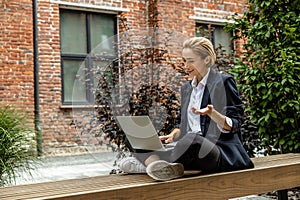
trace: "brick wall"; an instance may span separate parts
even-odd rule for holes
[[[33,105],[34,97],[34,92],[33,87],[34,83],[33,74],[33,42],[32,19],[32,5],[31,1],[25,0],[11,1],[5,0],[1,0],[0,3],[0,57],[0,106],[10,104],[30,115],[33,116],[34,103]]]
[[[59,13],[59,5],[51,3],[48,1],[38,1],[38,8],[39,46],[39,54],[40,80],[39,84],[40,92],[40,119],[43,143],[43,149],[46,154],[59,154],[55,148],[68,147],[68,144],[74,144],[71,134],[73,134],[70,127],[67,122],[69,118],[68,115],[64,115],[64,110],[60,110],[61,102],[61,73],[60,56]]]
[[[149,22],[147,16],[147,10],[150,1],[138,0],[38,0],[39,57],[40,77],[39,83],[40,89],[40,112],[41,126],[43,137],[43,150],[45,155],[53,155],[71,153],[78,153],[86,151],[83,145],[84,139],[76,130],[73,123],[73,114],[71,108],[62,107],[61,96],[62,87],[61,84],[60,43],[59,26],[59,10],[60,4],[66,5],[80,9],[90,9],[100,11],[109,11],[117,13],[119,11],[125,10],[123,13],[127,20],[127,25],[132,29],[138,31],[145,28]],[[34,99],[33,94],[34,90],[33,75],[32,2],[31,0],[0,0],[1,5],[0,10],[0,39],[1,60],[0,65],[1,70],[0,75],[0,104],[13,104],[23,109],[32,114],[34,107]],[[159,14],[157,18],[159,30],[164,31],[169,31],[171,30],[184,37],[190,37],[195,35],[195,21],[201,19],[210,19],[221,20],[235,12],[243,12],[245,0],[201,0],[153,0],[150,2],[156,2]]]

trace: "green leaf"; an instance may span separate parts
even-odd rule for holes
[[[282,85],[284,85],[284,84],[287,80],[288,79],[283,79],[281,82]]]
[[[277,115],[273,112],[270,113],[273,118],[277,118]]]
[[[279,140],[281,141],[279,142],[281,146],[282,145],[285,144],[285,140],[283,138]]]
[[[266,122],[268,122],[270,115],[270,113],[267,113],[265,119]]]

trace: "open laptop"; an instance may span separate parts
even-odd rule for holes
[[[165,144],[162,143],[152,122],[148,116],[117,116],[116,118],[121,128],[124,132],[129,142],[134,149],[151,150],[164,151],[173,149],[175,145],[175,143]]]

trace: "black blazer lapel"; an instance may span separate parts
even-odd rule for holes
[[[212,69],[211,68],[208,76],[207,83],[205,87],[202,99],[201,108],[205,108],[208,104],[211,104],[211,97],[210,92],[212,91],[215,77],[216,76],[216,72]],[[208,130],[208,128],[210,121],[210,117],[205,115],[201,115],[200,117],[201,125],[201,130],[204,136],[205,136]]]
[[[184,133],[185,133],[187,129],[188,123],[187,111],[190,99],[190,98],[192,91],[191,81],[190,81],[183,85],[183,87],[181,89],[181,114],[180,112],[181,118],[181,132]]]
[[[201,115],[200,118],[201,126],[201,130],[204,136],[206,135],[208,127],[210,120],[210,118],[206,115]],[[205,86],[202,102],[201,104],[201,108],[205,108],[207,105],[211,103],[209,90],[207,86]]]

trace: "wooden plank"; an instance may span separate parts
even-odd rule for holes
[[[297,159],[295,160],[299,159],[300,155],[300,154],[292,153],[289,154],[281,154],[269,156],[261,157],[252,158],[252,160],[255,164],[256,167],[266,163],[269,164],[271,162],[275,161],[275,165],[277,161],[282,160],[290,160]]]
[[[254,162],[255,168],[269,167],[274,166],[285,164],[296,163],[298,162],[300,158],[300,154],[280,154],[282,155],[278,155],[262,157],[253,158],[252,161]]]
[[[65,183],[70,183],[72,183],[69,185],[76,187],[76,190],[81,189],[77,187],[79,186],[78,184],[74,184],[73,181],[63,181],[64,183],[55,182],[50,184],[56,188],[54,188],[52,189],[58,188],[56,189],[60,190],[62,189],[58,186],[64,185],[64,188],[67,189],[65,186],[67,186]],[[80,183],[82,182],[81,186],[82,185],[85,188],[92,189],[95,184],[98,184],[89,179],[88,180],[82,181],[80,181]],[[111,183],[107,182],[106,184],[102,184],[104,183],[102,177],[100,182],[102,185],[106,185],[108,189],[110,184]],[[112,188],[113,187],[117,187],[117,184],[113,182],[111,177],[110,176],[108,181],[111,181],[112,181]],[[125,180],[126,182],[129,181],[132,183],[136,182],[136,178],[135,180]],[[49,190],[49,185],[46,184],[45,189]],[[121,184],[124,185],[126,185],[123,180]],[[139,179],[137,180],[142,180],[143,183],[145,183],[145,180]],[[16,191],[17,190],[14,190],[14,195]],[[89,185],[86,185],[86,183],[89,183]],[[118,181],[120,181],[119,178],[118,179],[117,177]],[[99,186],[96,187],[99,189]],[[91,185],[90,186],[90,187],[87,186]],[[96,179],[99,180],[100,180],[100,179]],[[39,190],[41,189],[40,187]],[[28,192],[30,191],[25,191]]]
[[[92,180],[91,182],[90,179],[88,181],[84,181],[82,182],[82,186],[86,188],[92,189],[95,184]],[[57,183],[53,185],[55,185],[58,184],[58,190],[60,190],[60,189],[59,185],[66,185],[62,183],[54,182]],[[77,190],[81,188],[78,188],[78,184],[75,184],[71,182],[73,184],[70,185],[74,185],[74,188],[75,186]],[[90,182],[91,186],[90,184],[90,187],[87,187],[88,185],[87,186],[85,182]],[[113,187],[116,187],[116,183],[112,182],[114,183],[112,183]],[[101,182],[103,185],[103,180],[101,177]],[[122,180],[122,185],[127,185],[123,182]],[[107,186],[109,186],[109,183],[108,181],[108,184],[104,184]],[[49,189],[49,187],[47,186],[44,188]],[[145,183],[145,180],[142,180],[143,183]],[[111,181],[112,176],[111,178],[110,176],[110,180],[108,180]],[[63,181],[65,182],[69,182],[71,181]],[[50,183],[52,186],[53,184],[54,183]],[[16,191],[17,190],[14,190],[14,194]],[[135,182],[131,180],[129,180],[132,182]],[[96,187],[99,188],[99,186]],[[66,189],[65,186],[64,188]],[[139,180],[141,180],[140,178]],[[27,192],[29,192],[28,190]]]
[[[186,199],[212,199],[225,199],[253,194],[264,193],[269,191],[286,189],[300,185],[300,164],[296,164],[291,166],[286,166],[267,169],[255,170],[249,170],[237,171],[232,173],[220,174],[212,176],[208,176],[185,178],[162,183],[142,185],[128,188],[126,187],[116,190],[100,191],[94,191],[90,193],[78,193],[70,197],[60,197],[64,200],[69,199],[83,199],[87,200],[98,199],[120,199]]]
[[[27,185],[23,185],[11,187],[0,188],[0,199],[89,199],[159,199],[164,198],[171,199],[175,198],[194,199],[204,198],[211,199],[223,199],[253,194],[264,193],[270,191],[292,188],[300,185],[300,154],[286,154],[284,155],[279,155],[252,159],[255,164],[255,169],[244,170],[231,172],[192,176],[194,174],[199,172],[186,172],[186,176],[182,178],[165,182],[157,182],[153,180],[146,175],[128,175],[124,174],[103,176],[77,179]]]

